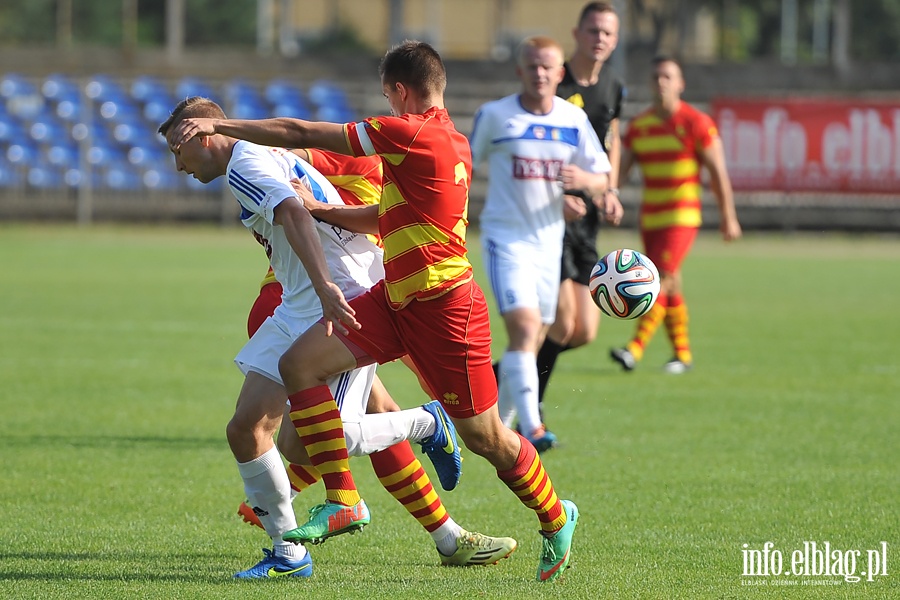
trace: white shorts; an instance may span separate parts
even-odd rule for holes
[[[493,294],[498,304],[501,315],[517,308],[539,308],[543,324],[551,324],[555,320],[560,284],[562,241],[555,247],[523,242],[498,242],[482,236],[482,244],[484,249],[485,261]]]
[[[279,318],[277,314],[273,317],[269,317],[235,357],[235,363],[245,376],[248,372],[255,372],[283,385],[277,363],[296,338],[317,321],[295,322],[293,327],[289,327],[285,321]],[[369,395],[373,383],[376,365],[374,364],[339,374],[328,379],[328,384],[341,413],[342,420],[357,422],[365,414]]]

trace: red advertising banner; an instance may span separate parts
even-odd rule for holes
[[[893,102],[884,101],[821,99],[751,99],[719,98],[712,102],[711,111],[720,131],[732,184],[737,191],[819,191],[861,193],[900,193],[900,99]]]

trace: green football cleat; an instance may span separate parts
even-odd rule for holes
[[[287,532],[282,536],[284,540],[296,544],[307,543],[318,544],[331,537],[346,533],[355,533],[361,529],[370,522],[370,513],[364,501],[362,499],[353,506],[346,506],[328,501],[315,506],[309,510],[309,521],[303,525]]]
[[[559,577],[566,568],[570,560],[572,539],[579,515],[577,507],[574,503],[568,500],[561,501],[568,518],[564,526],[554,534],[542,540],[542,549],[537,576],[537,580],[542,582],[551,581]]]
[[[495,564],[500,560],[509,557],[517,547],[516,539],[505,537],[496,538],[477,533],[463,530],[461,534],[456,540],[457,550],[451,555],[447,556],[439,552],[442,564],[446,566],[469,566]]]

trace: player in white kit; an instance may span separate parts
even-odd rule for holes
[[[323,305],[330,305],[325,318],[335,314],[341,301],[331,290],[339,289],[347,300],[361,294],[383,277],[382,250],[367,237],[313,220],[291,186],[292,178],[308,186],[319,201],[343,204],[343,200],[331,184],[311,166],[286,150],[255,145],[223,136],[196,137],[176,150],[169,145],[176,159],[176,167],[205,183],[225,174],[231,191],[242,207],[241,220],[265,250],[283,291],[282,302],[234,359],[245,376],[234,415],[226,430],[249,500],[275,547],[257,565],[234,576],[241,578],[264,578],[280,576],[308,577],[312,571],[312,561],[304,547],[283,541],[282,534],[298,527],[291,504],[290,483],[273,437],[284,418],[291,430],[295,429],[286,414],[286,395],[278,367],[280,357],[300,334],[323,317]],[[335,376],[328,381],[341,412],[349,455],[369,454],[405,440],[423,443],[441,433],[435,415],[424,408],[365,415],[375,364]],[[159,130],[166,137],[184,117],[224,116],[219,106],[204,98],[190,98],[180,103]],[[300,440],[286,436],[290,445],[280,448],[292,462],[304,463],[305,450]]]
[[[556,96],[556,89],[564,74],[562,48],[550,38],[537,35],[522,42],[517,57],[517,72],[522,82],[522,92],[483,105],[476,114],[471,140],[474,167],[487,163],[488,189],[480,219],[481,239],[492,290],[507,330],[509,341],[498,368],[500,417],[508,427],[518,413],[520,431],[541,452],[555,445],[555,436],[541,424],[538,406],[538,376],[534,357],[555,317],[558,297],[563,236],[565,231],[564,202],[574,201],[563,192],[577,189],[600,202],[607,186],[610,163],[584,111]]]

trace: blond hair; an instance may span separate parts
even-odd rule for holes
[[[547,36],[538,35],[526,38],[520,43],[517,54],[517,62],[521,63],[525,57],[527,50],[532,49],[537,51],[549,48],[555,48],[560,57],[561,65],[564,55],[564,51],[561,45],[553,39]]]

